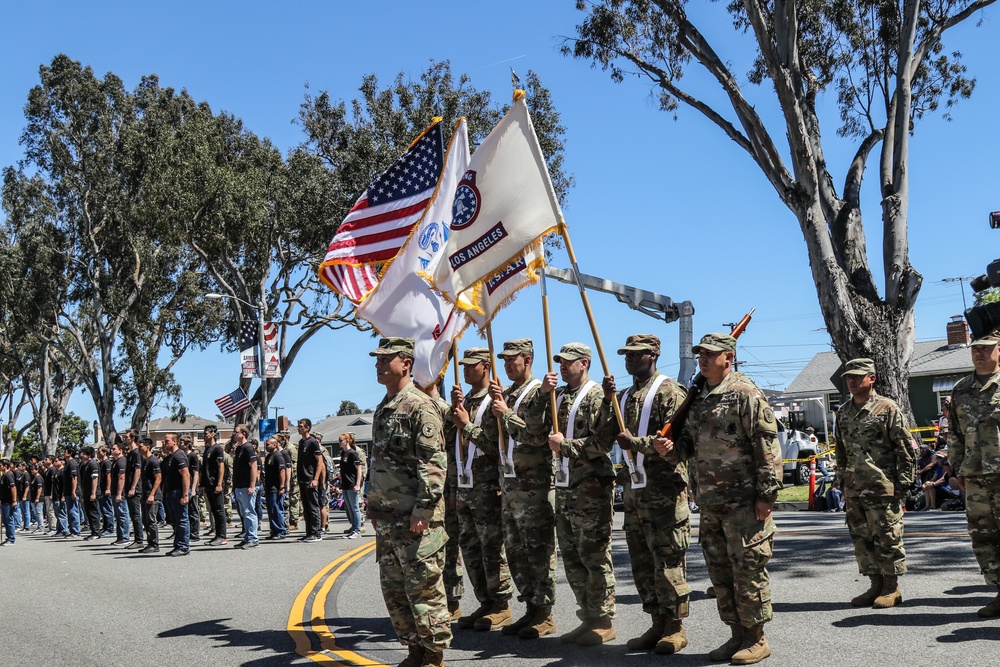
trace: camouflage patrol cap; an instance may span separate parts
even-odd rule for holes
[[[464,356],[458,363],[461,365],[475,365],[481,363],[491,363],[491,357],[488,348],[478,347],[475,347],[466,349]]]
[[[562,360],[573,361],[580,359],[591,359],[592,355],[591,348],[585,344],[576,342],[563,345],[560,349],[559,353],[553,356],[554,361],[561,362]]]
[[[692,351],[695,355],[702,349],[712,352],[722,352],[724,351],[735,352],[736,348],[736,340],[732,335],[721,333],[711,333],[703,336],[698,345],[692,347]]]
[[[500,358],[512,358],[524,354],[533,356],[533,344],[531,339],[527,338],[506,341],[503,345],[503,350],[496,355]]]
[[[389,355],[398,354],[413,358],[414,354],[414,341],[412,338],[396,337],[385,337],[380,340],[379,347],[369,353],[369,356]]]
[[[844,369],[841,374],[842,376],[849,375],[864,375],[875,374],[875,365],[872,359],[866,358],[858,358],[849,361],[844,365]]]
[[[991,331],[977,338],[970,343],[970,346],[991,346],[1000,344],[1000,332],[996,331]]]
[[[616,352],[620,355],[626,354],[628,352],[650,352],[656,355],[660,355],[660,340],[657,336],[650,334],[637,334],[628,337],[625,345]]]

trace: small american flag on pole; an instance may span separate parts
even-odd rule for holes
[[[251,407],[251,403],[242,388],[237,388],[236,390],[214,401],[220,410],[223,417],[227,420],[241,411]]]
[[[440,120],[435,120],[388,169],[374,180],[357,201],[340,226],[319,269],[319,276],[324,283],[356,304],[376,285],[378,268],[395,257],[426,208],[434,192],[443,164],[443,144]]]

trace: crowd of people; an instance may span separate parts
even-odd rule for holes
[[[41,534],[48,537],[89,541],[114,538],[111,544],[146,554],[160,552],[160,528],[172,527],[171,545],[166,555],[175,557],[190,554],[191,544],[203,541],[209,547],[227,546],[235,515],[238,542],[232,546],[241,549],[257,548],[267,514],[266,540],[285,540],[302,520],[306,533],[298,539],[304,542],[322,541],[329,521],[329,490],[345,488],[345,509],[352,523],[344,537],[356,539],[364,529],[362,489],[367,458],[349,432],[340,436],[341,463],[338,467],[312,433],[309,419],[299,420],[300,443],[294,447],[286,431],[266,439],[263,453],[246,425],[238,424],[225,447],[217,442],[218,428],[211,424],[204,429],[204,448],[200,452],[191,437],[166,432],[160,447],[131,428],[119,434],[112,446],[66,448],[61,456],[30,457],[28,461],[0,461],[0,500],[4,547],[14,546],[18,533]]]

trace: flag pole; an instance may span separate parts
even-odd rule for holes
[[[549,313],[547,289],[544,268],[540,272],[540,286],[542,305],[547,367],[549,373],[554,372],[553,353],[551,338],[551,326]],[[553,433],[560,433],[558,421],[558,410],[555,391],[550,391],[549,398]],[[555,453],[556,474],[559,475],[561,470],[561,454]]]
[[[499,384],[499,379],[496,367],[496,358],[492,330],[491,321],[486,323],[487,342],[490,356],[491,378]],[[504,449],[504,444],[505,436],[502,422],[497,418],[498,434],[498,449],[501,461],[505,472],[508,472],[507,468],[508,466]],[[488,397],[484,400],[493,400]]]
[[[456,438],[457,460],[459,465],[458,476],[460,477],[464,476],[465,466],[465,453],[462,444],[461,432],[456,432]],[[460,385],[460,377],[459,370],[457,340],[452,342],[452,359],[455,382],[455,386]]]
[[[560,222],[559,231],[565,242],[567,252],[592,333],[602,367],[605,376],[610,375],[609,368],[589,301],[579,270],[577,260],[568,232],[565,222]],[[612,406],[620,432],[627,431],[620,406],[617,400],[611,400]],[[635,470],[630,450],[621,450],[628,464],[630,470]],[[641,481],[641,476],[636,473],[632,473],[632,478],[635,483]]]

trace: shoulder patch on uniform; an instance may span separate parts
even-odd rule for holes
[[[763,413],[764,419],[766,423],[772,423],[775,421],[773,412],[770,407],[765,407]]]
[[[432,423],[424,423],[422,427],[422,435],[427,438],[434,437],[436,430]]]

